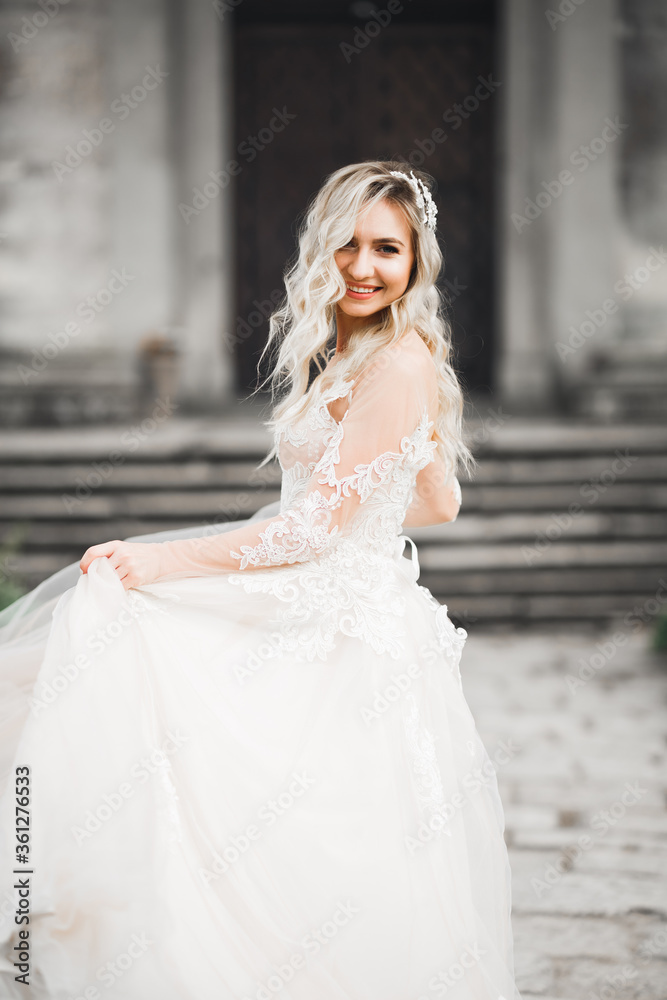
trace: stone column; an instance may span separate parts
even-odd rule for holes
[[[618,194],[618,164],[623,138],[629,124],[623,117],[618,91],[616,0],[598,0],[580,5],[562,22],[556,23],[553,38],[555,50],[555,73],[553,135],[555,163],[569,170],[572,179],[548,211],[552,252],[552,271],[548,277],[549,297],[549,337],[552,347],[551,361],[566,395],[585,378],[591,354],[598,352],[605,342],[617,339],[622,321],[620,306],[613,285],[621,274],[620,217]]]
[[[505,0],[501,34],[505,85],[502,105],[498,235],[499,244],[501,352],[498,375],[500,395],[510,409],[532,411],[559,409],[567,404],[570,388],[577,385],[586,364],[586,343],[568,352],[572,326],[577,330],[601,310],[612,295],[618,268],[617,156],[620,149],[618,114],[614,1],[554,3],[545,9],[526,0]],[[607,316],[593,337],[615,337],[619,325],[618,311]]]
[[[526,199],[534,197],[544,168],[543,159],[549,148],[544,135],[544,102],[548,100],[540,86],[543,74],[548,71],[548,61],[539,44],[541,26],[532,0],[506,0],[502,6],[499,30],[502,86],[499,91],[499,143],[496,229],[497,233],[499,346],[497,380],[500,399],[514,412],[547,408],[552,404],[549,349],[544,322],[541,289],[544,280],[547,248],[543,229],[538,219],[524,226],[516,217],[525,213]]]
[[[182,351],[181,396],[184,405],[191,409],[218,409],[232,404],[233,374],[231,359],[225,347],[225,331],[230,329],[233,304],[233,207],[230,195],[231,183],[224,184],[224,167],[230,159],[232,102],[231,53],[228,24],[216,12],[213,4],[199,0],[169,0],[171,44],[175,70],[171,91],[173,118],[172,153],[177,189],[172,215],[176,247],[174,285],[176,300],[174,323]]]
[[[109,330],[114,339],[106,344],[134,357],[143,338],[152,332],[168,331],[174,306],[172,274],[175,237],[173,215],[175,195],[169,160],[169,84],[173,71],[167,45],[166,24],[166,0],[115,0],[108,8],[109,34],[107,43],[106,106],[114,108],[115,130],[106,139],[109,166],[107,216],[110,265],[126,274],[127,285],[109,306]]]

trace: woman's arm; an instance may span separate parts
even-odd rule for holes
[[[401,454],[401,441],[414,431],[428,404],[427,366],[422,355],[399,351],[387,363],[375,365],[353,390],[350,404],[313,471],[306,491],[290,509],[277,516],[214,535],[154,543],[111,542],[88,549],[80,564],[84,573],[94,558],[106,556],[117,571],[126,589],[160,580],[202,575],[215,575],[233,571],[282,565],[306,560],[325,551],[332,543],[334,536],[345,534],[360,505],[391,473],[393,457]]]
[[[459,511],[462,499],[460,485],[456,477],[448,477],[441,455],[436,450],[432,462],[421,470],[417,475],[413,500],[407,512],[404,524],[405,528],[426,526],[455,521]]]
[[[216,575],[242,568],[240,555],[236,558],[235,548],[244,544],[263,552],[266,558],[278,558],[276,549],[269,553],[267,543],[268,537],[275,537],[277,528],[286,533],[287,521],[280,516],[273,516],[224,532],[214,531],[190,538],[155,542],[130,542],[117,539],[89,547],[80,561],[80,568],[85,574],[93,560],[104,556],[117,572],[126,589],[165,579],[174,579],[198,575]],[[284,550],[278,561],[289,562],[288,553]]]

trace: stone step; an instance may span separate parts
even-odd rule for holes
[[[608,622],[654,600],[667,566],[667,430],[659,425],[598,426],[564,422],[532,421],[506,416],[496,430],[484,414],[468,423],[468,437],[479,463],[472,481],[462,481],[463,506],[455,523],[405,530],[418,546],[421,570],[419,581],[446,605],[457,624],[515,622],[583,626],[591,622]],[[181,418],[119,426],[89,426],[73,432],[60,429],[10,431],[0,439],[0,544],[4,545],[3,566],[28,588],[80,557],[88,546],[107,540],[248,518],[263,505],[279,500],[280,476],[276,462],[257,469],[271,442],[258,412],[242,407],[224,420]]]
[[[666,606],[667,598],[667,575],[656,570],[652,577],[649,571],[627,571],[626,576],[607,574],[603,576],[583,578],[575,589],[567,582],[578,574],[574,571],[565,574],[562,580],[553,574],[534,581],[530,578],[514,579],[506,574],[487,574],[480,576],[454,573],[445,577],[421,573],[418,584],[427,587],[440,602],[446,604],[453,622],[466,628],[471,625],[520,622],[525,625],[551,623],[578,623],[588,625],[592,623],[624,622],[626,627],[633,622],[647,621],[656,615],[656,605]],[[83,555],[86,545],[70,556],[46,553],[11,555],[6,561],[6,569],[30,588]],[[89,544],[107,539],[105,535]]]
[[[585,512],[565,528],[554,532],[555,521],[543,514],[469,515],[462,512],[454,523],[430,527],[406,528],[405,532],[417,543],[420,554],[435,548],[449,552],[452,548],[512,542],[535,551],[524,556],[525,569],[532,571],[539,570],[544,540],[607,540],[609,544],[636,539],[662,541],[667,535],[667,512],[628,513],[618,512]],[[46,545],[59,549],[91,544],[88,539],[102,535],[122,538],[210,523],[221,523],[250,516],[265,502],[270,502],[268,493],[258,494],[248,493],[248,502],[224,510],[212,503],[208,517],[194,519],[171,510],[164,518],[125,516],[77,517],[78,506],[71,507],[72,514],[67,518],[0,519],[0,544],[8,542],[14,530],[20,530],[22,545],[29,549]],[[5,505],[0,499],[0,514]]]
[[[479,572],[468,572],[464,570],[453,570],[446,575],[447,588],[461,596],[511,593],[524,594],[588,594],[610,594],[639,593],[654,594],[660,585],[660,580],[667,581],[667,570],[663,564],[656,567],[638,566],[634,563],[627,566],[596,568],[567,568],[560,569],[515,571],[499,570]],[[423,567],[424,560],[420,558],[421,571],[419,582],[432,590],[442,589],[443,575],[430,572]],[[661,587],[665,592],[664,599],[667,603],[667,582]]]
[[[0,499],[0,517],[7,519],[33,518],[40,519],[71,519],[73,513],[85,520],[106,517],[133,516],[166,516],[177,512],[179,517],[195,519],[212,515],[217,511],[237,507],[239,495],[257,497],[257,508],[279,497],[278,481],[273,476],[273,482],[264,479],[265,486],[253,488],[240,483],[231,489],[229,484],[217,488],[182,490],[108,490],[79,487],[78,492],[76,482],[59,494],[47,492],[5,493]],[[595,504],[598,511],[633,511],[637,509],[657,512],[667,510],[667,484],[651,483],[618,483],[598,489],[594,487],[583,498],[577,487],[532,485],[518,486],[478,486],[473,489],[463,489],[463,508],[466,512],[495,513],[506,511],[546,512],[563,516],[571,506],[575,520],[587,504]]]
[[[88,464],[63,461],[47,463],[40,461],[21,463],[0,460],[0,492],[27,490],[42,492],[60,489],[88,488],[109,490],[134,489],[217,487],[230,484],[280,483],[280,474],[277,463],[271,462],[258,470],[258,460],[230,458],[224,455],[205,459],[164,462],[131,461],[111,463],[107,458]],[[580,488],[583,483],[593,484],[622,478],[623,483],[648,482],[667,483],[667,455],[633,455],[628,452],[628,465],[617,473],[610,465],[610,456],[601,455],[572,459],[509,459],[501,461],[486,458],[476,471],[474,481],[463,481],[463,489],[473,492],[483,486],[506,485],[530,485],[538,478],[540,483]]]
[[[565,511],[542,512],[519,514],[475,513],[464,512],[463,506],[455,522],[431,526],[407,529],[407,533],[418,543],[446,546],[486,542],[516,541],[525,544],[542,545],[545,539],[553,541],[565,536],[569,539],[606,537],[610,539],[637,538],[664,538],[667,534],[667,511],[654,512],[650,511],[584,511],[573,517]]]
[[[635,565],[598,568],[557,569],[516,571],[501,569],[492,569],[481,572],[470,572],[463,569],[452,570],[446,574],[429,572],[424,566],[423,552],[420,548],[420,571],[419,582],[433,593],[455,593],[460,601],[475,597],[485,598],[508,594],[525,595],[572,595],[576,600],[581,594],[610,595],[643,594],[646,600],[659,591],[663,592],[663,602],[667,603],[667,572],[662,565],[641,567]],[[5,556],[5,566],[22,577],[29,577],[37,584],[42,573],[47,575],[79,559],[88,547],[108,541],[115,536],[113,532],[98,529],[82,536],[81,541],[64,547],[51,547],[46,554],[42,546],[31,552],[26,550]],[[122,532],[117,532],[120,537],[128,537]]]
[[[667,567],[667,541],[639,542],[614,541],[612,545],[606,541],[598,542],[589,541],[573,543],[565,542],[552,543],[535,557],[530,550],[533,568],[550,569],[577,567],[607,567],[640,565],[646,567]],[[477,569],[484,570],[531,569],[531,562],[518,545],[496,544],[480,546],[471,545],[444,547],[423,546],[419,548],[422,571],[445,572]]]
[[[231,485],[246,486],[263,482],[280,483],[280,473],[275,463],[271,463],[261,470],[256,471],[256,461],[224,460],[216,461],[131,463],[115,466],[103,461],[91,465],[66,463],[52,464],[36,463],[24,464],[0,463],[0,493],[19,492],[23,490],[44,493],[60,490],[85,492],[89,490],[118,491],[128,489],[138,490],[179,488],[184,489],[214,488]]]
[[[0,462],[102,461],[118,452],[126,460],[190,460],[195,458],[244,454],[260,461],[271,446],[271,435],[261,421],[268,419],[268,413],[246,402],[218,420],[172,417],[161,422],[163,414],[130,424],[92,425],[74,429],[54,428],[28,428],[5,431],[0,437]],[[465,438],[477,457],[506,456],[535,459],[561,455],[569,461],[579,456],[608,454],[613,460],[615,449],[629,449],[632,454],[667,455],[667,428],[662,424],[596,424],[585,421],[534,420],[503,414],[500,427],[492,409],[488,420],[475,414],[466,423]]]

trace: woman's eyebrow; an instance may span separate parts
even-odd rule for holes
[[[373,240],[374,243],[385,243],[390,242],[399,244],[401,246],[405,246],[398,238],[392,237],[385,237],[383,238],[378,238]]]

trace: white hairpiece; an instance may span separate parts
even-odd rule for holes
[[[433,199],[428,189],[422,181],[414,175],[413,171],[410,171],[410,176],[400,171],[389,171],[392,175],[406,179],[414,190],[418,207],[422,208],[423,216],[422,221],[431,231],[435,231],[437,216],[437,208]]]

